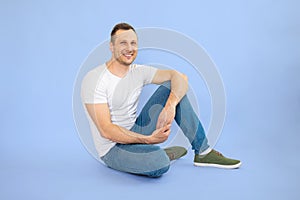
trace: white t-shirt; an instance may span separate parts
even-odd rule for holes
[[[86,74],[83,80],[81,88],[81,96],[83,104],[92,104],[107,103],[110,111],[112,123],[125,128],[129,130],[135,123],[137,116],[137,107],[140,94],[144,85],[151,83],[157,69],[153,67],[134,64],[131,65],[125,77],[121,78],[111,73],[107,68],[106,63],[93,69]],[[83,105],[89,122],[95,146],[100,157],[104,156],[116,143],[101,136],[95,124],[87,112],[85,105]]]

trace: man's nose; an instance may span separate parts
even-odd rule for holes
[[[128,47],[126,48],[128,51],[132,51],[133,50],[133,46],[130,44],[126,46]]]
[[[130,44],[126,45],[126,50],[131,51],[135,50],[136,47],[134,45]]]

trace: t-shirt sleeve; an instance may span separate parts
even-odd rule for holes
[[[107,103],[107,96],[104,83],[101,81],[101,77],[100,77],[96,75],[98,74],[88,73],[84,78],[82,82],[81,89],[81,95],[82,101],[83,103],[92,104],[103,103]]]
[[[141,66],[142,71],[141,69],[141,71],[144,78],[143,81],[144,85],[151,83],[156,73],[157,69],[157,68],[150,66]]]

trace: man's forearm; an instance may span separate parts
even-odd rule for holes
[[[171,78],[171,91],[168,99],[166,103],[166,106],[174,106],[174,107],[179,103],[182,98],[186,93],[188,89],[188,81],[186,76],[176,71],[174,71]]]
[[[130,131],[124,128],[114,124],[109,124],[111,125],[108,125],[100,131],[102,136],[112,141],[123,144],[140,143],[148,143],[149,136],[147,136],[137,133]]]
[[[111,124],[106,127],[105,127],[101,133],[102,136],[112,141],[123,144],[131,144],[135,143],[146,144],[156,144],[164,142],[168,137],[170,133],[170,124],[162,127],[153,131],[154,132],[150,135],[144,135],[130,131],[124,128],[114,124]]]

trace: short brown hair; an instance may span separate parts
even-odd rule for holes
[[[119,23],[117,24],[113,27],[113,28],[111,32],[111,42],[113,42],[113,37],[116,33],[118,30],[134,30],[132,31],[136,32],[135,30],[130,24],[126,23]]]

